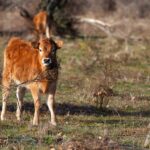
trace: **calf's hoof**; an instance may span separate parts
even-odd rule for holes
[[[1,117],[1,121],[5,121],[7,119],[5,117]]]
[[[51,121],[50,124],[53,126],[57,126],[57,123],[55,121]]]

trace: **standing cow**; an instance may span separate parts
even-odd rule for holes
[[[38,36],[43,36],[43,35],[47,37],[47,38],[51,38],[50,37],[52,33],[51,34],[52,27],[50,23],[48,22],[50,22],[48,18],[48,15],[46,11],[40,11],[39,13],[34,16],[33,21],[35,29],[36,32]]]
[[[25,9],[21,7],[20,8],[20,15],[25,18],[26,18],[29,24],[30,29],[36,31],[33,33],[36,33],[36,36],[38,37],[47,36],[45,37],[50,38],[52,34],[52,24],[51,20],[50,20],[47,12],[43,10],[38,12],[35,16],[33,16]]]
[[[42,94],[46,94],[47,96],[47,104],[51,114],[51,124],[56,125],[56,119],[54,109],[54,100],[55,94],[58,75],[58,64],[56,55],[57,49],[61,48],[63,44],[62,40],[56,42],[51,39],[44,38],[40,39],[36,46],[39,48],[33,48],[33,46],[29,43],[22,40],[18,38],[12,38],[9,42],[4,52],[4,63],[2,81],[3,86],[2,93],[2,105],[1,120],[5,120],[5,118],[6,106],[10,90],[11,83],[12,79],[17,85],[17,89],[16,93],[18,101],[17,106],[16,114],[17,120],[21,120],[21,110],[23,99],[26,89],[30,89],[34,101],[35,113],[34,111],[33,125],[38,125],[39,121],[40,96]]]

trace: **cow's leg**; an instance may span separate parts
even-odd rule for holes
[[[38,125],[39,121],[39,112],[40,104],[40,100],[38,88],[34,87],[35,88],[31,88],[31,92],[34,100],[34,108],[35,108],[33,121],[33,125]]]
[[[21,119],[21,115],[22,109],[23,100],[25,93],[26,89],[23,87],[17,87],[16,93],[17,99],[17,105],[16,116],[18,121],[22,120]]]
[[[48,16],[46,20],[45,29],[46,37],[49,38],[51,37],[52,33],[52,17],[50,15],[49,18]]]
[[[48,96],[47,104],[51,115],[51,124],[55,126],[56,126],[56,118],[54,109],[55,103],[55,95],[56,87],[56,83],[55,83],[51,85],[50,88]]]
[[[48,25],[46,25],[46,37],[49,38],[51,37],[50,29]]]
[[[1,119],[2,121],[6,119],[5,117],[6,109],[7,102],[10,90],[10,81],[11,81],[10,77],[6,76],[8,75],[4,73],[6,72],[3,73],[2,86],[2,104]]]

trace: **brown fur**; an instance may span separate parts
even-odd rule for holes
[[[12,38],[9,42],[4,52],[4,61],[3,76],[2,80],[3,88],[3,100],[2,107],[1,120],[4,120],[4,117],[6,109],[6,102],[8,98],[10,86],[10,84],[12,80],[16,83],[18,84],[17,92],[18,104],[16,115],[18,120],[20,120],[20,117],[21,113],[20,108],[22,107],[22,103],[25,91],[24,89],[27,88],[31,91],[34,100],[35,110],[33,122],[34,125],[38,125],[39,112],[40,102],[40,93],[46,94],[48,95],[48,99],[47,103],[51,113],[51,123],[55,125],[56,124],[55,115],[53,108],[54,103],[54,99],[56,87],[58,72],[57,62],[56,55],[56,49],[60,48],[62,45],[62,41],[54,42],[53,40],[45,39],[41,39],[39,42],[39,48],[37,49],[33,48],[31,44],[22,40],[18,38]],[[45,62],[43,65],[43,59],[50,59],[52,63],[49,64],[45,66]],[[52,71],[52,74],[54,71],[54,78],[50,76]],[[38,50],[42,48],[42,51]]]
[[[51,33],[50,28],[48,24],[48,15],[46,11],[40,11],[39,13],[34,16],[33,21],[35,28],[35,32],[36,30],[37,34],[41,36],[42,35],[46,35],[47,38],[50,38]]]

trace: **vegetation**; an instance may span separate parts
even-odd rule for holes
[[[56,110],[58,118],[58,125],[55,129],[47,123],[50,118],[48,110],[45,104],[42,105],[41,109],[40,126],[38,127],[32,127],[31,122],[33,115],[33,109],[34,111],[32,100],[30,93],[26,94],[23,115],[23,119],[21,123],[17,123],[15,116],[16,103],[15,92],[10,97],[7,116],[8,120],[0,123],[0,128],[1,130],[0,135],[1,149],[17,147],[21,149],[45,149],[50,147],[58,147],[58,145],[64,146],[63,143],[73,140],[77,140],[81,141],[88,138],[99,139],[107,137],[116,142],[122,147],[126,149],[142,149],[145,137],[148,130],[147,126],[149,123],[149,87],[149,76],[150,70],[148,66],[150,53],[148,52],[149,46],[143,41],[139,44],[145,46],[143,50],[139,48],[141,47],[136,45],[140,43],[132,43],[133,52],[136,54],[131,57],[129,55],[124,58],[117,59],[113,56],[119,50],[115,47],[120,47],[119,42],[117,42],[118,45],[112,43],[112,39],[106,38],[102,39],[80,38],[72,40],[73,39],[64,39],[65,46],[58,53],[61,64],[60,76],[58,84],[58,88],[56,97],[57,101]],[[97,108],[92,96],[93,89],[99,84],[111,86],[114,91],[118,93],[118,96],[110,97],[109,106],[102,110]],[[6,43],[2,42],[1,53]],[[5,42],[5,36],[0,40]],[[145,58],[145,53],[147,54],[147,58]],[[42,103],[45,103],[44,97]],[[109,134],[105,134],[106,130]]]
[[[37,127],[32,126],[32,121],[34,109],[32,98],[30,92],[26,93],[24,101],[23,117],[21,122],[17,122],[15,115],[16,103],[15,89],[13,88],[8,102],[7,113],[7,120],[0,123],[0,149],[13,149],[23,150],[36,149],[43,150],[48,149],[69,150],[74,148],[79,149],[111,149],[118,150],[122,149],[129,150],[143,150],[144,141],[149,130],[148,126],[150,121],[150,66],[149,68],[150,60],[149,15],[148,11],[149,5],[149,0],[138,1],[112,0],[92,0],[86,0],[86,4],[82,1],[70,1],[62,8],[58,12],[56,8],[53,18],[59,26],[58,32],[64,41],[64,47],[58,51],[58,56],[61,65],[56,96],[56,110],[58,126],[54,127],[49,124],[50,116],[46,103],[45,97],[42,97],[40,113],[40,125]],[[109,97],[109,102],[106,108],[98,108],[93,96],[94,90],[100,85],[111,88],[115,94]],[[87,22],[81,23],[74,22],[75,16],[82,16],[84,18],[97,18],[111,25],[103,28],[93,25],[87,25]],[[3,56],[3,51],[9,39],[12,35],[5,35],[0,37],[0,72],[2,72]],[[8,5],[6,0],[0,7],[0,14]],[[26,35],[20,35],[24,38],[27,38]],[[44,1],[40,5],[45,6]],[[24,2],[19,0],[18,3]],[[17,25],[18,18],[15,23]],[[70,17],[72,22],[69,21]],[[1,111],[1,103],[0,108]]]

